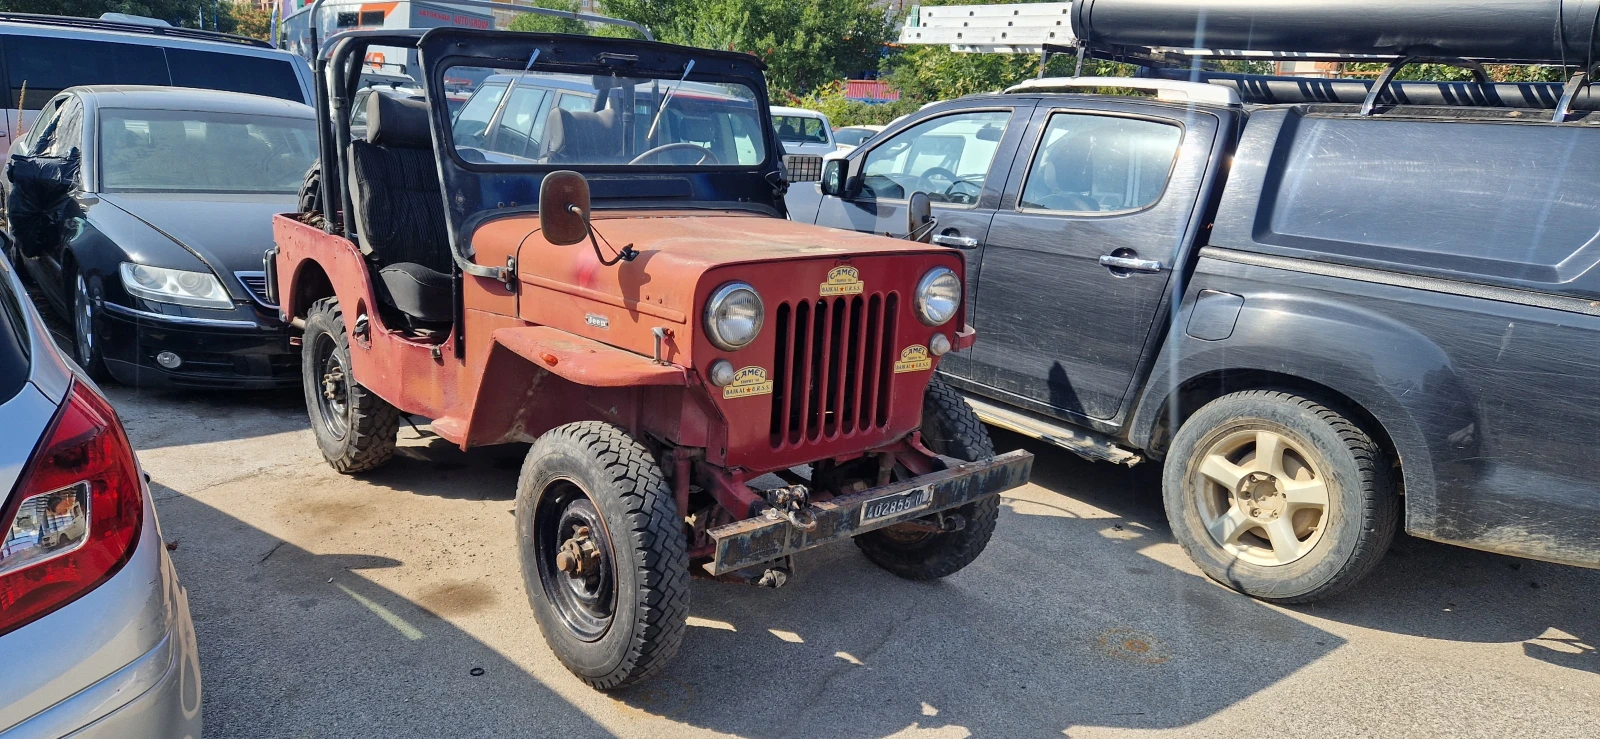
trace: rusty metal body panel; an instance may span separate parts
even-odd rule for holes
[[[961,315],[935,329],[916,318],[911,297],[919,278],[937,265],[964,272],[959,251],[734,212],[607,211],[594,214],[597,231],[617,249],[631,243],[641,254],[636,260],[603,267],[590,245],[554,246],[540,237],[535,214],[514,214],[485,222],[472,236],[476,261],[491,264],[517,259],[515,290],[496,280],[466,276],[462,280],[463,326],[441,343],[420,342],[383,323],[365,261],[355,244],[285,216],[277,217],[278,273],[286,277],[285,311],[301,317],[314,299],[319,275],[339,299],[352,337],[359,317],[367,316],[369,335],[352,342],[352,369],[364,385],[403,411],[432,419],[439,435],[463,447],[530,439],[571,420],[605,420],[674,445],[704,447],[706,462],[751,473],[774,471],[823,459],[848,459],[886,448],[910,435],[920,424],[921,399],[939,359],[925,352],[933,333],[942,332],[958,346],[972,340]],[[768,322],[754,343],[736,352],[720,351],[703,336],[701,309],[714,289],[730,280],[748,282],[763,296]],[[702,378],[718,358],[768,383],[735,391],[711,386]],[[663,329],[662,364],[653,363],[657,329]]]

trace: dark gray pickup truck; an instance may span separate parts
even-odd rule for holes
[[[964,250],[968,258],[967,311],[979,341],[940,365],[945,381],[964,392],[985,420],[1108,462],[1164,464],[1164,497],[1174,535],[1205,572],[1224,584],[1264,599],[1298,603],[1329,595],[1359,580],[1381,559],[1400,523],[1411,535],[1497,552],[1591,567],[1600,566],[1600,164],[1600,115],[1581,72],[1568,84],[1395,83],[1393,72],[1418,61],[1416,48],[1478,72],[1485,61],[1546,62],[1592,59],[1594,9],[1554,0],[1388,3],[1352,0],[1308,30],[1304,3],[1091,0],[1074,7],[1073,26],[1085,55],[1141,63],[1149,76],[1137,80],[1047,79],[928,107],[827,168],[819,185],[796,185],[789,194],[790,218],[859,231],[905,232],[905,198],[920,190],[933,200],[934,242]],[[1375,81],[1242,77],[1172,69],[1207,52],[1172,53],[1202,25],[1216,48],[1382,55],[1392,69]]]

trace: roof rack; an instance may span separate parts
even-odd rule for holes
[[[1238,91],[1228,87],[1204,83],[1157,78],[1095,77],[1060,77],[1028,80],[1006,89],[1007,94],[1047,92],[1080,91],[1086,88],[1123,88],[1154,92],[1157,99],[1178,102],[1188,102],[1230,106],[1242,106],[1242,99]]]
[[[99,19],[52,15],[0,12],[0,22],[7,22],[101,30],[238,44],[270,49],[274,47],[266,41],[232,34],[173,26],[159,26]]]

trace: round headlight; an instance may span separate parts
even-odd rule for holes
[[[705,326],[709,340],[718,348],[728,351],[736,350],[748,345],[758,336],[764,319],[764,307],[761,299],[752,286],[742,282],[731,282],[721,286],[714,291],[707,303],[705,313]]]
[[[943,267],[936,267],[925,274],[918,284],[915,296],[915,305],[919,319],[928,326],[940,326],[953,318],[962,301],[962,283],[953,270]]]

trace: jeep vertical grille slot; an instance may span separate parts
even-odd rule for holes
[[[846,296],[778,305],[774,313],[776,347],[773,368],[771,438],[774,448],[819,442],[887,426],[893,360],[896,295],[875,294],[868,296]]]

